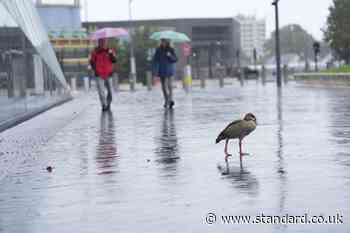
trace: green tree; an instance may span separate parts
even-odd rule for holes
[[[149,39],[152,33],[159,30],[157,28],[147,27],[139,27],[135,32],[134,38],[135,46],[135,56],[137,67],[137,72],[138,80],[143,82],[145,85],[146,81],[146,72],[151,69],[151,62],[149,59],[149,50],[156,47],[157,46],[157,42]]]
[[[313,36],[311,35],[299,25],[293,24],[282,27],[280,30],[280,36],[281,54],[288,54],[293,53],[298,55],[302,58],[305,59],[305,58],[309,59],[313,57],[313,47],[312,47],[314,40]],[[275,31],[271,33],[271,38],[266,41],[265,46],[265,51],[267,52],[267,56],[273,56],[275,53]]]
[[[146,81],[146,72],[151,69],[148,53],[149,49],[155,48],[157,46],[157,42],[149,39],[150,35],[157,30],[157,28],[147,27],[139,27],[134,30],[134,37],[133,35],[134,43],[134,51],[136,63],[137,71],[137,77],[138,81],[145,83]],[[130,45],[128,41],[122,40],[109,45],[109,46],[117,49],[117,71],[122,81],[127,81],[129,77],[130,71]]]
[[[331,47],[335,52],[338,58],[345,60],[348,65],[350,61],[350,19],[349,15],[350,9],[350,0],[333,0],[333,5],[329,9],[329,16],[328,16],[326,28],[324,32],[325,40],[329,43]]]

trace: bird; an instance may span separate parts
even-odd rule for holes
[[[239,149],[240,161],[242,164],[242,157],[244,153],[242,151],[242,142],[244,138],[256,129],[257,125],[257,120],[253,113],[247,113],[244,118],[239,120],[234,121],[227,126],[218,136],[216,140],[216,144],[217,144],[223,140],[226,140],[225,145],[224,154],[225,152],[225,158],[226,164],[228,161],[228,157],[233,156],[227,152],[229,139],[239,139]]]

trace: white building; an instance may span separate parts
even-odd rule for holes
[[[266,38],[266,24],[265,19],[258,19],[253,16],[247,16],[239,15],[235,18],[240,24],[241,43],[241,47],[245,55],[252,61],[254,60],[254,49],[256,49],[258,59],[264,56],[264,45]]]
[[[41,18],[47,31],[68,30],[80,30],[82,26],[81,25],[81,7],[80,0],[36,0],[36,7]]]

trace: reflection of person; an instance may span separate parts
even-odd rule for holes
[[[106,39],[98,39],[98,46],[92,52],[90,56],[90,63],[91,67],[95,73],[97,86],[100,100],[102,107],[102,111],[106,111],[110,109],[110,105],[112,101],[112,92],[110,83],[108,79],[112,76],[113,70],[113,65],[116,61],[116,55],[115,51],[107,47]],[[107,97],[105,92],[104,87],[107,89]]]
[[[165,102],[164,107],[167,108],[167,107],[172,108],[174,105],[172,89],[172,77],[175,73],[175,64],[178,59],[175,52],[174,48],[172,48],[168,40],[162,39],[160,45],[157,49],[153,58],[153,72],[155,76],[160,78]]]
[[[115,131],[113,113],[111,111],[101,114],[100,127],[100,133],[99,142],[97,146],[97,154],[96,159],[100,173],[98,174],[107,174],[114,172],[110,170],[115,168],[115,164],[117,155],[117,147],[115,141],[116,140],[115,135]]]
[[[159,145],[157,149],[156,148],[156,153],[159,157],[158,161],[163,164],[172,165],[176,164],[177,160],[179,159],[178,154],[178,141],[176,132],[176,128],[174,122],[174,115],[173,110],[168,111],[166,110],[163,117],[163,123],[161,129],[161,134],[159,139]]]

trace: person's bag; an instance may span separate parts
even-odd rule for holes
[[[178,60],[174,52],[167,52],[167,57],[169,61],[169,62],[174,63],[176,63]]]

